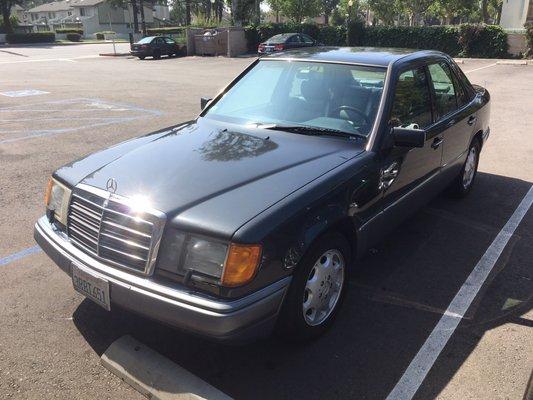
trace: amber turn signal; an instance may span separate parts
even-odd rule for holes
[[[50,201],[52,189],[53,187],[53,180],[51,176],[48,181],[46,189],[44,198],[45,204],[45,206],[48,206]]]
[[[261,253],[261,245],[249,245],[231,244],[229,249],[222,279],[222,285],[231,287],[243,285],[251,280],[254,276],[260,261]]]

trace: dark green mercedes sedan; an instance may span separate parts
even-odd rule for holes
[[[291,338],[313,338],[326,331],[339,311],[347,288],[347,277],[366,250],[435,195],[445,191],[459,198],[468,194],[475,181],[480,152],[489,135],[490,95],[484,88],[472,85],[451,58],[441,52],[359,48],[311,48],[279,53],[256,60],[213,99],[202,98],[202,111],[196,119],[133,139],[68,164],[54,172],[45,193],[46,213],[35,225],[35,240],[62,270],[71,276],[74,288],[107,310],[120,306],[190,332],[220,340],[243,341],[270,334],[274,330]]]

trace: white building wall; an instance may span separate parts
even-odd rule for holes
[[[526,21],[530,0],[503,0],[502,8],[502,12],[500,21],[500,25],[506,29],[523,29]]]

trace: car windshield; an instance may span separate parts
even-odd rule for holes
[[[297,62],[262,60],[238,81],[214,104],[209,108],[203,117],[234,123],[249,125],[268,125],[313,127],[341,131],[358,136],[362,135],[367,136],[372,129],[382,94],[386,72],[385,68],[328,63],[306,62]]]
[[[139,44],[147,44],[151,43],[151,41],[155,38],[153,37],[146,37],[142,39],[137,42]]]
[[[283,43],[291,36],[293,36],[293,34],[280,34],[276,35],[267,40],[268,43]]]

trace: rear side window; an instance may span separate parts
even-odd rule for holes
[[[431,124],[432,120],[431,104],[430,97],[429,88],[425,72],[423,67],[406,71],[400,74],[398,81],[396,85],[390,121],[391,126],[411,127],[414,128],[418,127],[423,128]]]
[[[302,34],[300,34],[302,42],[306,43],[307,44],[313,44],[314,42],[314,40],[310,37],[308,35]]]
[[[428,68],[431,78],[435,94],[437,117],[439,119],[456,110],[457,108],[456,93],[450,69],[446,63],[439,63],[437,64],[430,64]]]

